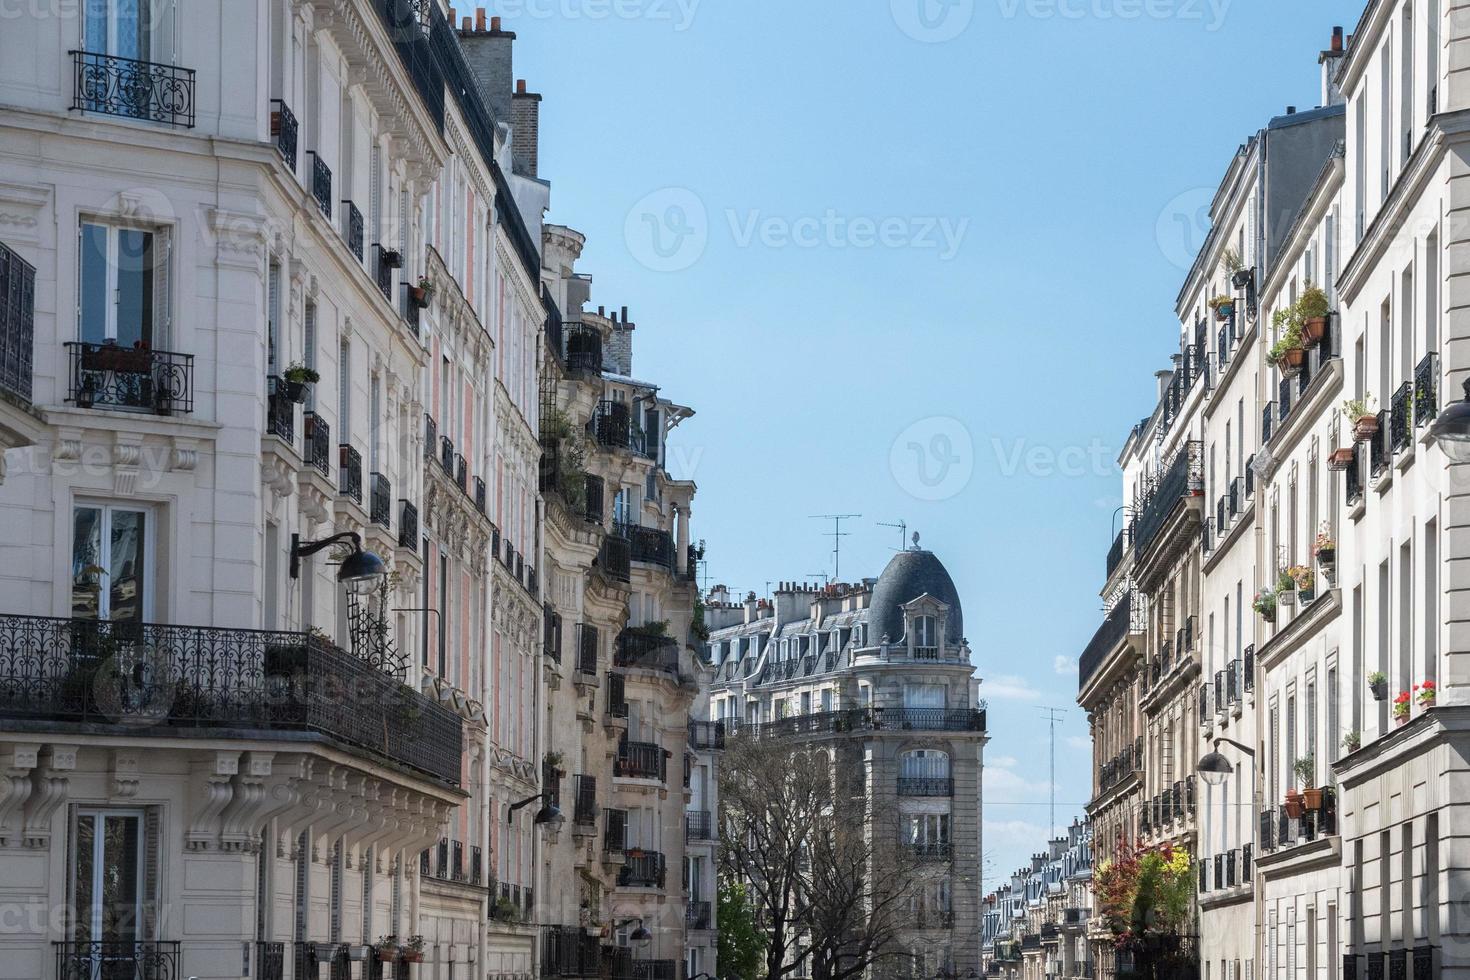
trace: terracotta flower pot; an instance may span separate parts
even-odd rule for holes
[[[1312,811],[1320,810],[1323,802],[1323,791],[1319,788],[1312,788],[1303,790],[1302,796],[1305,808]]]
[[[1379,423],[1376,415],[1366,415],[1361,417],[1354,422],[1354,434],[1357,441],[1362,442],[1370,440],[1379,431]]]
[[[1326,332],[1327,319],[1323,317],[1315,317],[1303,321],[1303,338],[1309,346],[1315,345],[1322,340]]]
[[[1401,715],[1397,715],[1394,719],[1396,727],[1401,727],[1407,724],[1409,720],[1408,714]]]
[[[1302,794],[1295,790],[1290,790],[1286,795],[1284,803],[1284,808],[1289,818],[1298,819],[1304,814],[1304,799]]]
[[[1306,358],[1307,349],[1299,346],[1285,350],[1281,363],[1281,369],[1284,377],[1294,377],[1302,371]]]
[[[1355,451],[1350,447],[1335,449],[1328,458],[1328,469],[1337,472],[1343,472],[1350,468],[1355,458]]]

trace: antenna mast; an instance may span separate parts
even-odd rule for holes
[[[1055,727],[1065,709],[1050,707],[1042,707],[1038,709],[1047,713],[1050,737],[1050,775],[1049,780],[1050,802],[1050,833],[1049,840],[1055,838]]]
[[[809,515],[813,519],[833,520],[835,529],[830,533],[834,540],[833,556],[834,560],[834,570],[832,576],[832,580],[840,580],[840,539],[850,533],[841,531],[841,521],[860,518],[862,514],[827,514],[825,515]]]
[[[902,518],[895,523],[883,522],[877,522],[878,526],[900,529],[901,544],[898,550],[903,551],[908,548],[907,524]]]

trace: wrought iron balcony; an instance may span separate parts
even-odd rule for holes
[[[332,215],[332,173],[329,167],[315,151],[308,151],[311,161],[311,176],[310,187],[312,195],[320,211],[326,218],[330,219]]]
[[[986,709],[983,703],[979,708],[967,709],[881,707],[853,708],[794,715],[764,723],[748,723],[735,719],[726,719],[727,730],[733,734],[748,733],[761,737],[778,737],[808,735],[840,735],[854,732],[922,730],[927,731],[982,732],[986,731]]]
[[[1276,414],[1276,402],[1272,401],[1263,407],[1261,419],[1261,439],[1263,445],[1270,442],[1274,433]]]
[[[82,941],[52,942],[56,958],[58,980],[170,980],[182,976],[179,972],[180,943],[176,941]]]
[[[365,237],[363,216],[359,208],[350,200],[344,200],[343,227],[342,232],[345,241],[353,255],[360,263],[363,259],[364,253],[364,241]]]
[[[304,414],[304,440],[307,465],[316,469],[324,476],[330,477],[330,458],[331,436],[329,424],[319,414],[307,410]]]
[[[614,534],[609,534],[603,538],[597,563],[604,574],[613,580],[624,583],[630,582],[631,574],[631,560],[630,543],[627,538]]]
[[[897,780],[897,791],[899,796],[924,797],[951,797],[953,793],[953,781],[952,777],[926,776],[900,776]]]
[[[35,268],[6,246],[0,243],[0,390],[28,404],[32,401],[34,326]]]
[[[663,853],[628,847],[625,851],[625,863],[619,870],[617,882],[619,887],[642,887],[661,888],[665,887],[665,859]]]
[[[1352,448],[1352,461],[1344,473],[1344,479],[1345,501],[1348,506],[1352,506],[1362,500],[1363,492],[1362,470],[1363,466],[1363,454],[1360,446],[1355,444]]]
[[[400,284],[401,300],[401,313],[406,324],[412,331],[413,335],[417,337],[419,333],[421,310],[419,303],[415,299],[413,294],[414,284],[405,282]]]
[[[1377,416],[1377,429],[1369,441],[1369,452],[1370,476],[1375,479],[1388,469],[1390,454],[1387,444],[1389,415],[1388,410],[1381,410]]]
[[[419,547],[419,516],[415,505],[406,499],[400,499],[400,512],[398,541],[399,547],[417,551]]]
[[[426,459],[433,459],[438,446],[437,423],[431,415],[424,413],[425,424],[424,455]]]
[[[1124,556],[1126,529],[1120,529],[1117,534],[1107,556],[1106,565],[1106,573],[1109,580],[1121,564]]]
[[[691,720],[688,724],[689,739],[688,744],[697,751],[721,750],[725,748],[725,725],[723,721],[703,721]]]
[[[1130,633],[1132,621],[1133,592],[1129,589],[1110,611],[1079,659],[1079,689],[1084,686],[1102,665],[1105,660]]]
[[[609,717],[614,718],[627,718],[629,711],[625,695],[625,679],[623,674],[613,671],[608,674],[607,708]]]
[[[690,900],[686,906],[686,928],[693,930],[708,930],[712,928],[713,918],[713,911],[712,904],[708,901]]]
[[[633,667],[677,674],[679,663],[679,644],[675,638],[640,627],[630,627],[621,631],[616,640],[613,663],[617,667]]]
[[[387,529],[391,528],[392,508],[392,499],[391,481],[383,474],[374,472],[370,477],[370,521]]]
[[[620,742],[615,762],[614,774],[619,777],[630,778],[656,779],[662,782],[667,782],[667,764],[670,753],[656,743],[630,741],[625,738]]]
[[[401,262],[401,258],[398,253],[379,244],[374,244],[375,253],[374,274],[375,283],[387,302],[393,303],[393,271]]]
[[[603,812],[605,818],[603,835],[604,851],[611,854],[621,854],[625,851],[627,816],[627,810],[609,808]]]
[[[195,70],[95,52],[72,50],[75,83],[72,110],[117,116],[159,123],[181,128],[192,128],[195,124]]]
[[[927,841],[907,841],[904,846],[909,855],[919,860],[949,860],[952,854],[952,847],[950,842],[946,840],[931,840]]]
[[[271,134],[275,147],[293,174],[297,166],[298,121],[291,109],[282,99],[272,99],[271,124]]]
[[[465,458],[462,454],[456,453],[454,460],[453,480],[463,493],[469,494],[467,463]]]
[[[1413,388],[1410,382],[1404,382],[1393,394],[1390,401],[1389,416],[1389,442],[1391,452],[1395,454],[1402,452],[1410,446],[1414,426],[1413,413]]]
[[[603,975],[602,948],[598,936],[589,934],[579,926],[548,925],[541,927],[541,977],[596,978]]]
[[[600,373],[602,364],[602,337],[600,332],[593,327],[580,323],[570,323],[565,325],[565,362],[568,372]]]
[[[1202,445],[1199,441],[1191,441],[1184,444],[1164,468],[1163,476],[1142,501],[1137,516],[1130,524],[1135,557],[1144,555],[1157,538],[1181,501],[1200,494],[1203,486]]]
[[[657,564],[671,569],[674,564],[675,545],[672,533],[659,529],[624,523],[614,523],[614,533],[627,538],[630,543],[630,556],[632,561],[651,564]]]
[[[481,477],[477,476],[473,478],[473,498],[477,511],[483,515],[486,513],[487,500],[487,489],[485,481]]]
[[[634,959],[631,964],[632,968],[630,976],[634,980],[679,980],[681,962],[672,959],[664,960],[648,960]]]
[[[1430,424],[1437,417],[1439,410],[1439,356],[1435,351],[1426,354],[1416,368],[1414,376],[1414,388],[1413,401],[1415,426],[1420,427]]]
[[[284,980],[285,942],[274,942],[258,941],[254,944],[257,967],[257,974],[258,980]]]
[[[560,665],[562,653],[562,618],[554,609],[550,602],[543,604],[543,654]]]
[[[444,472],[452,480],[454,476],[455,459],[456,455],[454,442],[448,435],[440,436],[440,465]]]
[[[686,841],[711,841],[717,839],[713,814],[708,810],[685,811],[685,832]]]
[[[350,445],[339,445],[339,494],[348,497],[360,505],[362,501],[362,461],[360,453]]]
[[[188,727],[222,731],[271,730],[316,732],[339,744],[405,765],[452,784],[459,784],[463,733],[457,715],[360,658],[305,633],[0,615],[0,717],[125,727],[131,735],[165,735]]]
[[[294,447],[294,434],[295,402],[285,395],[282,379],[272,376],[268,381],[269,388],[266,427],[267,433]]]
[[[595,825],[598,813],[595,776],[579,774],[574,777],[574,823],[581,825]]]
[[[634,449],[635,433],[641,435],[641,431],[634,425],[629,405],[624,402],[606,400],[599,402],[588,424],[589,433],[601,446],[617,449]]]
[[[586,478],[584,515],[588,521],[602,526],[605,518],[604,483],[603,478],[588,474]]]
[[[575,667],[578,674],[591,678],[596,677],[600,641],[600,632],[596,626],[585,623],[577,623],[576,631],[577,657]]]
[[[161,415],[188,414],[193,408],[192,370],[193,355],[151,349],[145,346],[129,347],[108,343],[67,342],[70,364],[70,380],[67,400],[84,409],[93,408],[145,412]]]

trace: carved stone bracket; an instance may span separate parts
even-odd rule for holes
[[[222,813],[231,801],[233,794],[232,780],[238,773],[241,752],[215,752],[191,761],[189,779],[193,790],[196,809],[185,839],[185,848],[194,851],[207,850],[210,846],[219,844]]]

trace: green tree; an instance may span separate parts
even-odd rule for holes
[[[737,882],[722,879],[718,888],[717,904],[718,938],[718,969],[722,980],[754,980],[760,972],[765,958],[765,940],[755,923],[754,913],[744,886]]]

